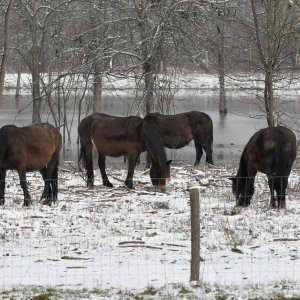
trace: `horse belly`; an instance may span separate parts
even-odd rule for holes
[[[46,167],[47,167],[51,160],[51,157],[46,155],[45,156],[35,157],[31,157],[27,158],[26,163],[26,171],[31,171],[40,170]]]
[[[114,142],[106,143],[102,143],[100,147],[97,147],[98,152],[106,156],[117,157],[127,154],[133,151],[138,151],[138,148],[136,144],[135,143],[131,143],[127,141],[125,142],[120,142],[112,141]]]
[[[163,141],[165,147],[172,149],[177,149],[181,148],[185,146],[192,140],[192,136],[183,136],[177,135],[179,136],[169,136],[164,138]]]

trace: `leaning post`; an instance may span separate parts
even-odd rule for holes
[[[200,205],[199,188],[190,188],[190,198],[191,220],[191,260],[190,277],[190,281],[199,283],[200,258]]]

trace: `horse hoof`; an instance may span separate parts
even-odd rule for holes
[[[131,183],[127,183],[125,182],[126,187],[130,189],[133,189],[133,184]]]
[[[104,182],[103,185],[107,187],[111,187],[109,188],[114,187],[112,186],[114,185],[109,182]]]

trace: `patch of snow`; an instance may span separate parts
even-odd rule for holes
[[[150,286],[163,293],[177,293],[178,285],[188,287],[191,293],[203,296],[204,290],[191,287],[189,282],[190,260],[190,219],[189,196],[190,188],[198,186],[200,193],[201,251],[200,277],[206,291],[205,297],[213,299],[216,294],[216,286],[227,293],[237,295],[251,295],[246,292],[255,286],[264,296],[262,286],[268,286],[266,293],[270,295],[284,282],[300,282],[300,256],[299,251],[300,231],[299,226],[300,208],[298,184],[299,180],[299,169],[294,168],[290,177],[287,204],[287,210],[272,210],[267,207],[269,192],[264,175],[259,174],[256,181],[256,188],[251,207],[234,211],[234,200],[228,178],[235,171],[230,168],[222,166],[209,167],[204,164],[199,167],[172,167],[170,179],[165,190],[155,189],[150,183],[149,175],[141,167],[137,167],[134,180],[135,190],[128,190],[123,184],[126,174],[125,168],[110,167],[107,172],[115,186],[111,189],[102,186],[98,170],[95,175],[96,181],[94,190],[87,189],[81,173],[77,171],[68,171],[64,168],[59,171],[59,202],[51,207],[40,204],[39,199],[43,185],[41,177],[38,173],[29,173],[30,192],[35,203],[29,208],[22,207],[23,199],[16,172],[8,172],[5,204],[0,210],[0,238],[1,242],[0,285],[2,290],[33,286],[54,287],[58,289],[99,289],[112,291],[118,289],[138,292]],[[300,287],[296,284],[294,290]]]

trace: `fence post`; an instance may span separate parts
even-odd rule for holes
[[[199,189],[197,188],[191,188],[190,191],[190,198],[191,220],[191,260],[190,277],[190,281],[195,281],[199,283],[200,256],[200,208],[199,193]]]

